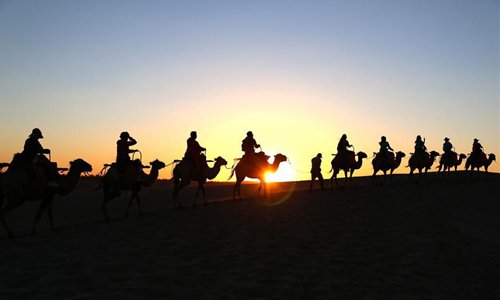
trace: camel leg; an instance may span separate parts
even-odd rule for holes
[[[330,190],[333,190],[333,185],[334,175],[332,175],[330,179]]]
[[[53,214],[52,203],[50,203],[47,207],[47,215],[49,219],[49,222],[51,230],[55,230],[55,228],[53,220]]]
[[[384,185],[387,181],[387,171],[385,170],[383,171],[384,175]]]
[[[201,188],[200,184],[199,184],[195,194],[195,198],[194,198],[192,206],[193,208],[196,207],[196,202],[199,195],[200,189]]]
[[[49,198],[45,197],[41,200],[41,201],[40,205],[37,211],[35,219],[33,225],[32,230],[32,234],[35,235],[36,233],[36,226],[40,219],[42,214],[47,208],[49,206],[50,200]]]
[[[390,181],[390,183],[392,183],[393,173],[394,169],[391,169],[390,172],[390,177],[389,175]]]
[[[106,221],[110,221],[110,218],[108,214],[106,206],[107,206],[107,203],[112,199],[108,199],[104,198],[101,206]]]
[[[376,176],[377,170],[374,170],[374,171],[372,175],[372,184],[376,184],[374,185],[378,184],[376,182]]]
[[[132,194],[130,198],[129,199],[128,205],[127,208],[125,217],[128,217],[129,215],[129,211],[132,204],[133,199],[135,198],[137,194],[134,193],[136,192],[132,192]]]
[[[139,214],[141,214],[142,216],[143,212],[141,206],[140,198],[138,194],[137,193],[136,198],[138,206]]]
[[[13,232],[11,230],[7,224],[7,222],[5,220],[5,216],[2,214],[0,217],[0,221],[1,221],[4,227],[7,232],[9,238],[14,238]]]
[[[347,186],[348,182],[348,171],[346,170],[344,170],[345,180],[344,188]]]
[[[201,189],[204,201],[205,206],[209,205],[208,204],[206,196],[206,192],[203,185],[201,185]]]

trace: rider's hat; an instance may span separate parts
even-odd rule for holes
[[[253,135],[252,131],[248,131],[247,134],[247,136],[253,136]]]
[[[130,136],[128,132],[125,131],[120,134],[120,138],[129,138]]]
[[[317,156],[318,157],[322,158],[322,154],[320,153],[318,153]]]
[[[341,138],[345,138],[343,139],[347,138],[347,135],[346,134],[343,134]]]
[[[195,131],[191,131],[190,136],[194,138],[195,137],[197,136],[197,132]]]
[[[476,138],[474,138],[474,142],[478,142],[479,140]]]
[[[450,139],[447,137],[444,138],[445,141],[449,141]]]
[[[32,134],[31,132],[30,137],[34,137],[43,138],[43,136],[41,130],[39,128],[35,128],[32,130]]]
[[[382,140],[386,140],[386,137],[384,136],[381,137]]]

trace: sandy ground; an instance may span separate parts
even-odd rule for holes
[[[101,193],[92,190],[95,181],[83,180],[74,193],[55,202],[55,220],[58,230],[50,232],[45,215],[40,223],[38,236],[29,235],[29,230],[36,208],[36,203],[28,203],[7,217],[18,238],[9,241],[4,230],[0,229],[0,299],[500,299],[500,174],[493,174],[489,178],[471,179],[460,174],[457,178],[439,179],[432,175],[425,181],[410,184],[406,176],[397,176],[393,183],[375,186],[366,178],[356,178],[349,188],[330,191],[306,191],[307,182],[272,184],[273,195],[267,198],[255,198],[256,185],[245,185],[242,190],[244,201],[222,201],[231,197],[232,186],[226,184],[212,185],[207,189],[211,205],[191,208],[189,204],[194,194],[194,188],[181,193],[186,209],[171,210],[170,183],[161,182],[142,192],[143,215],[138,215],[134,204],[131,217],[125,219],[126,197],[112,201],[109,208],[114,221],[105,223],[100,209]]]

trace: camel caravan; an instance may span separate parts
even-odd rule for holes
[[[127,132],[122,132],[117,143],[117,154],[115,162],[105,164],[99,175],[102,175],[96,190],[102,190],[103,195],[101,208],[105,219],[111,220],[106,205],[113,199],[120,197],[124,191],[130,192],[125,216],[127,216],[135,199],[139,213],[142,214],[140,191],[153,185],[158,179],[160,170],[173,164],[173,188],[172,199],[174,208],[182,208],[180,191],[194,181],[198,186],[191,206],[195,207],[200,191],[203,197],[204,205],[208,204],[204,186],[208,180],[216,179],[223,166],[231,171],[229,180],[236,176],[236,181],[233,190],[233,200],[241,199],[241,184],[247,178],[260,180],[256,196],[266,195],[266,175],[277,171],[281,163],[289,161],[286,155],[280,154],[271,156],[264,153],[250,130],[242,143],[241,148],[244,154],[241,158],[236,158],[232,167],[227,167],[227,161],[219,155],[213,160],[207,160],[206,151],[197,141],[197,133],[193,131],[187,141],[187,148],[183,158],[172,162],[168,165],[157,159],[143,166],[141,151],[129,148],[138,142]],[[59,168],[56,163],[51,161],[51,150],[43,148],[39,141],[43,136],[40,129],[34,128],[25,143],[23,151],[15,154],[10,163],[0,163],[0,219],[10,238],[14,236],[5,218],[7,214],[27,201],[41,200],[32,225],[32,233],[36,234],[36,226],[44,212],[47,212],[51,229],[54,229],[52,206],[56,196],[64,197],[74,190],[81,176],[92,171],[92,166],[81,158],[70,161],[70,168]],[[415,180],[413,173],[418,170],[420,178],[426,175],[440,156],[436,172],[443,174],[450,174],[452,168],[455,172],[465,159],[465,170],[473,173],[484,169],[488,174],[488,168],[496,158],[494,153],[486,154],[478,139],[474,140],[471,154],[456,153],[448,137],[444,139],[443,154],[433,151],[427,151],[424,137],[416,136],[414,151],[408,160],[409,178]],[[337,152],[331,162],[330,189],[335,185],[339,188],[338,175],[342,169],[345,179],[344,188],[351,182],[353,173],[362,167],[364,159],[368,158],[367,153],[360,151],[356,153],[344,134],[338,143]],[[393,173],[401,165],[406,153],[399,151],[395,151],[389,144],[386,137],[382,136],[379,143],[380,147],[379,152],[374,152],[371,163],[373,168],[372,181],[376,184],[377,173],[381,171],[386,182],[388,176],[391,182]],[[322,156],[320,152],[312,161],[310,191],[317,177],[324,191],[323,178],[320,167]],[[139,158],[133,157],[139,152]],[[211,168],[208,163],[214,163]],[[272,156],[273,163],[269,162]]]

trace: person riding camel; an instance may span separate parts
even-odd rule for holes
[[[379,152],[377,156],[379,155],[388,159],[393,159],[394,157],[394,155],[392,151],[394,151],[394,150],[387,141],[386,137],[382,135],[381,139],[380,143],[379,141],[380,148]]]
[[[451,161],[455,161],[456,159],[456,154],[453,150],[453,146],[448,137],[445,137],[444,140],[443,148],[444,154],[443,156],[447,158]]]
[[[353,146],[348,142],[346,133],[345,135],[344,133],[339,141],[337,148],[337,155],[348,160],[351,160],[351,162],[355,163],[355,155],[354,151],[353,151],[346,149]]]
[[[427,149],[425,145],[425,137],[422,141],[422,139],[420,135],[419,135],[416,137],[414,150],[415,150],[415,155],[417,155],[423,157],[425,154],[425,152]]]
[[[478,139],[476,138],[475,138],[473,143],[472,150],[472,155],[476,157],[478,159],[485,159],[486,161],[486,156],[484,152],[483,146],[480,144]]]
[[[117,166],[120,171],[124,171],[129,164],[131,163],[131,159],[129,155],[131,153],[137,152],[137,150],[130,149],[130,146],[137,144],[137,142],[133,137],[132,138],[128,132],[123,132],[120,134],[120,138],[117,142],[117,153],[116,160]]]
[[[57,169],[44,154],[50,154],[50,149],[44,149],[38,140],[43,138],[42,131],[38,128],[34,128],[28,138],[25,142],[23,150],[21,155],[26,164],[30,164],[34,166],[38,166],[42,167],[45,171],[48,181],[48,186],[54,187],[58,187],[59,185],[56,180],[57,178]]]
[[[197,132],[193,130],[190,134],[190,138],[187,139],[187,148],[184,156],[184,160],[188,162],[191,166],[191,168],[196,168],[202,171],[206,163],[206,158],[202,157],[202,152],[207,150],[205,148],[200,146],[198,142],[196,141],[197,137]]]
[[[252,131],[248,131],[247,134],[247,136],[242,141],[241,150],[245,153],[244,156],[250,156],[254,154],[255,153],[255,149],[260,148],[260,145],[258,144],[257,143],[253,136],[253,135]]]

